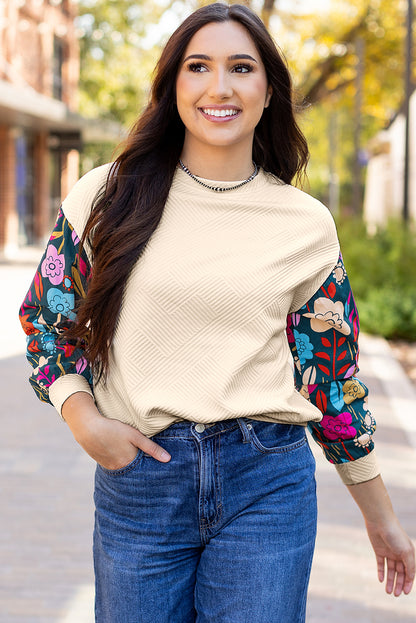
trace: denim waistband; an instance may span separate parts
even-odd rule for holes
[[[232,418],[212,423],[206,423],[187,421],[181,421],[173,424],[159,433],[158,433],[151,439],[172,438],[195,438],[195,433],[198,433],[202,437],[233,430],[241,426],[241,420],[246,418]]]
[[[152,439],[175,438],[187,438],[191,439],[197,437],[201,439],[221,433],[234,430],[240,428],[244,441],[248,440],[250,436],[249,430],[250,430],[253,420],[252,418],[242,417],[237,418],[232,418],[212,423],[204,423],[193,421],[182,421],[172,424],[167,428],[153,436]],[[285,427],[289,424],[283,424],[276,422],[267,422],[272,425]]]

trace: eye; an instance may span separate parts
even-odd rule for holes
[[[201,73],[207,71],[207,68],[201,63],[193,62],[188,65],[188,71],[196,73]]]
[[[253,66],[249,64],[238,64],[233,67],[233,71],[236,73],[248,73],[253,71]]]

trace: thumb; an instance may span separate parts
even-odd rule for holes
[[[151,456],[157,460],[161,462],[169,462],[171,458],[170,454],[163,448],[147,437],[135,429],[135,438],[133,442],[137,447],[147,454]]]

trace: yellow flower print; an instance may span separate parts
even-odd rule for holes
[[[345,394],[344,399],[345,404],[350,404],[358,398],[363,398],[365,395],[365,391],[361,384],[356,379],[352,379],[345,382],[343,386],[343,393]]]
[[[311,318],[311,329],[316,332],[319,333],[325,332],[331,329],[334,329],[345,335],[349,335],[351,333],[351,329],[347,322],[344,319],[344,307],[341,301],[337,301],[335,302],[326,298],[317,298],[314,303],[314,312],[303,314],[304,317]]]

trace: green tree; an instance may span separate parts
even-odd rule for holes
[[[147,96],[149,79],[159,52],[158,46],[147,39],[148,30],[158,22],[169,5],[141,0],[80,0],[77,22],[81,53],[80,112],[87,116],[115,120],[127,126],[134,121],[142,107]]]

